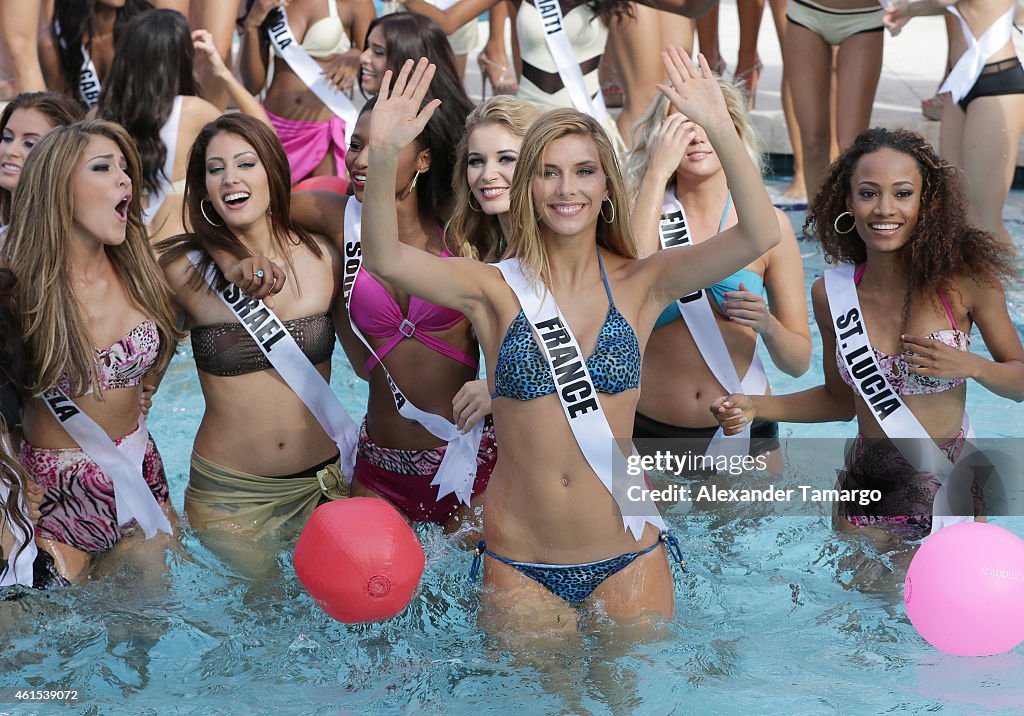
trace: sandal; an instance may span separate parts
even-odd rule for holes
[[[748,99],[748,110],[755,110],[756,87],[761,72],[764,66],[761,60],[757,59],[753,65],[747,69],[740,72],[735,72],[733,78],[735,82],[742,82]]]
[[[934,121],[940,121],[942,116],[945,102],[943,96],[936,94],[935,96],[921,101],[921,110],[922,114],[927,120]]]
[[[481,99],[486,99],[486,87],[489,81],[495,95],[510,94],[515,94],[520,86],[515,74],[509,66],[489,59],[485,52],[481,50],[477,59],[482,79]]]

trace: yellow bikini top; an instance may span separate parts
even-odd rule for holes
[[[336,0],[327,0],[329,16],[312,24],[307,30],[301,44],[306,53],[312,57],[319,58],[340,54],[350,49],[351,45],[350,39],[346,34],[343,24],[338,15]]]

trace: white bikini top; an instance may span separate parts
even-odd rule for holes
[[[300,44],[308,55],[315,58],[321,58],[343,53],[351,49],[351,42],[339,17],[336,0],[327,0],[329,16],[313,23],[306,31],[304,38]]]

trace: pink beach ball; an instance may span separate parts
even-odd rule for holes
[[[926,539],[911,562],[905,582],[904,603],[911,622],[924,639],[942,652],[962,656],[988,656],[1009,651],[1024,640],[1024,541],[1008,530],[987,523],[967,522],[946,527]]]
[[[296,545],[293,562],[298,579],[321,608],[332,618],[345,623],[371,622],[391,618],[406,608],[417,589],[425,564],[425,554],[414,532],[393,506],[379,498],[359,497],[332,501],[318,507],[309,518]]]

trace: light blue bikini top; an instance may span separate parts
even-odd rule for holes
[[[726,299],[723,294],[740,290],[740,283],[744,284],[747,290],[754,293],[764,294],[763,278],[755,272],[746,269],[742,269],[705,289],[712,294],[714,301],[720,306]],[[662,311],[655,324],[655,329],[664,326],[681,317],[677,303],[673,302]],[[731,205],[731,191],[727,196],[725,207],[716,233],[721,233]]]
[[[506,397],[525,401],[555,393],[555,385],[548,363],[536,341],[525,313],[521,309],[510,325],[501,344],[495,368],[495,392],[491,398]],[[599,253],[601,273],[610,305],[603,324],[598,334],[594,351],[585,361],[597,391],[606,394],[617,394],[639,386],[641,361],[639,345],[633,329],[615,306]]]

